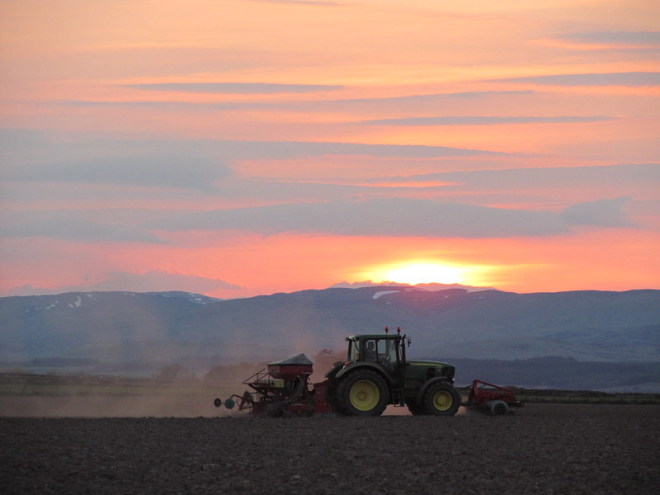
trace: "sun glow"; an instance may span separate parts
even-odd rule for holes
[[[462,270],[455,267],[442,264],[428,263],[414,263],[396,267],[385,271],[382,273],[382,280],[400,283],[406,283],[412,285],[424,283],[439,283],[446,284],[461,283]]]

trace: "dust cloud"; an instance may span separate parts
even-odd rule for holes
[[[46,418],[71,417],[76,418],[129,417],[213,417],[224,416],[232,414],[227,408],[215,408],[213,404],[214,396],[165,396],[4,396],[0,397],[0,417],[36,417]]]

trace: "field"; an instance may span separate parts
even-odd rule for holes
[[[17,374],[0,376],[0,485],[5,493],[205,493],[341,494],[396,495],[442,492],[447,494],[542,493],[656,494],[660,492],[660,406],[656,395],[517,389],[517,396],[528,401],[527,406],[506,417],[493,417],[464,408],[451,418],[411,417],[405,408],[389,408],[382,418],[351,418],[319,415],[309,418],[256,418],[212,406],[213,397],[242,392],[245,387],[238,383],[170,382],[148,379]]]
[[[4,494],[42,493],[198,493],[219,494],[248,493],[300,494],[425,494],[439,492],[451,494],[542,493],[656,494],[660,488],[660,406],[535,404],[504,418],[464,412],[450,418],[387,416],[376,418],[351,418],[328,416],[281,418],[256,418],[236,415],[211,418],[0,418],[0,442],[1,446],[0,481]]]
[[[236,376],[246,376],[246,372],[231,376],[225,380],[212,381],[194,380],[168,380],[85,375],[43,375],[24,373],[0,373],[0,417],[202,417],[214,417],[231,414],[225,409],[217,409],[211,404],[216,396],[225,399],[236,393],[241,394],[247,388]],[[535,390],[515,388],[517,398],[529,404],[549,403],[558,404],[605,404],[660,405],[660,394],[623,393],[608,393],[588,391],[548,390]],[[408,415],[407,409],[390,406],[386,411],[386,415]],[[463,388],[460,393],[466,398],[470,390]]]

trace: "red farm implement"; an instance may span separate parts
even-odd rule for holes
[[[309,377],[313,371],[313,363],[303,354],[299,354],[284,360],[270,363],[267,368],[256,373],[243,382],[253,391],[245,391],[243,395],[232,395],[224,404],[228,408],[232,409],[236,403],[239,411],[245,411],[256,415],[277,416],[287,413],[293,413],[301,415],[310,415],[314,413],[332,412],[331,408],[325,403],[325,388],[319,384],[312,386],[309,382]],[[219,408],[223,403],[220,399],[216,399],[214,403]]]
[[[478,408],[488,412],[492,415],[505,415],[510,412],[509,408],[514,407],[524,407],[524,403],[516,399],[513,390],[475,379],[472,384],[467,402],[461,405]]]

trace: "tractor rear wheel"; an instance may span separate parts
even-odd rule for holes
[[[423,401],[426,414],[453,416],[459,409],[461,400],[459,394],[450,384],[441,382],[431,385],[425,393]]]
[[[339,384],[338,389],[338,398],[341,405],[341,409],[344,414],[355,416],[380,416],[386,407],[388,402],[388,387],[384,379],[375,372],[367,370],[358,370],[343,378]]]

